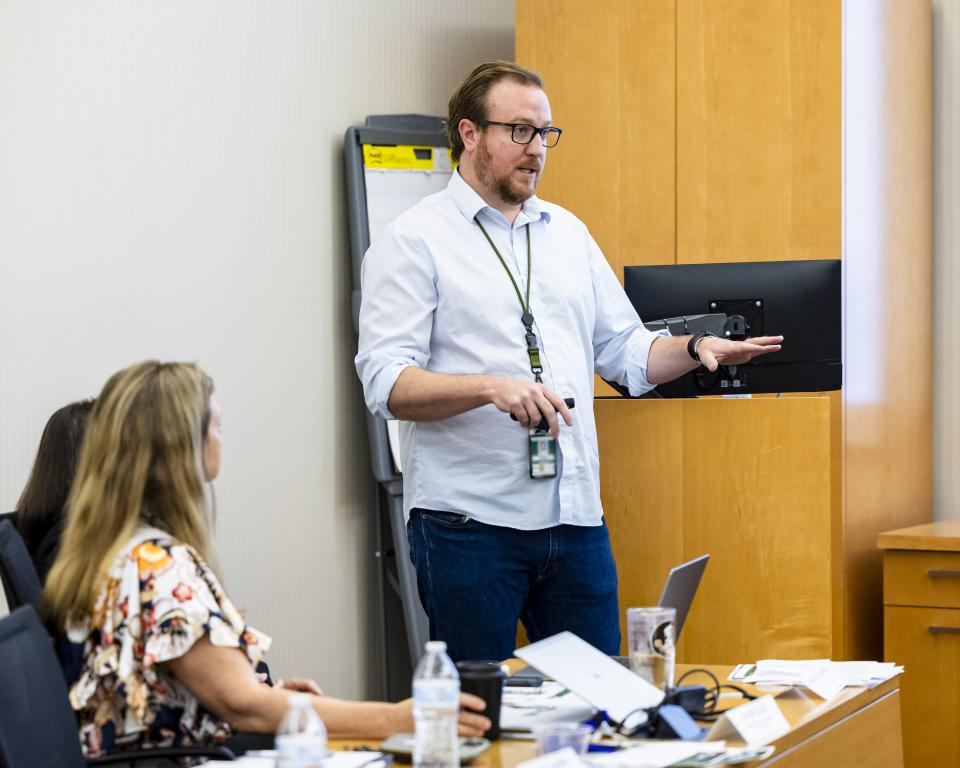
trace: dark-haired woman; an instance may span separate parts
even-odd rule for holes
[[[75,473],[78,455],[94,400],[88,399],[66,405],[53,413],[44,428],[30,476],[18,502],[13,520],[26,545],[42,583],[44,583],[57,554],[64,528],[64,510]]]

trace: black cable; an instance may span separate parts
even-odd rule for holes
[[[724,684],[720,686],[723,689],[729,689],[740,693],[745,699],[750,700],[755,700],[758,696],[751,694],[743,688],[739,686],[730,684]]]
[[[719,718],[724,712],[717,710],[721,691],[725,689],[737,691],[747,700],[752,700],[758,698],[741,687],[734,685],[721,683],[715,674],[708,669],[702,668],[698,668],[686,671],[677,681],[677,688],[689,677],[699,674],[708,677],[713,683],[712,688],[705,688],[704,705],[704,712],[690,713],[692,717],[705,722],[712,722]]]
[[[611,720],[607,719],[614,726],[615,732],[628,738],[632,738],[642,731],[648,730],[653,722],[653,716],[657,707],[639,707],[628,712],[619,723],[615,723]],[[641,723],[633,728],[627,729],[625,727],[627,723],[632,717],[643,711],[646,715],[646,719]]]
[[[704,687],[704,710],[700,712],[689,712],[692,718],[705,722],[715,722],[718,716],[716,712],[716,707],[718,699],[718,693],[721,684],[715,674],[708,669],[698,668],[685,672],[677,681],[677,688],[689,677],[693,675],[700,674],[707,676],[712,680],[713,684],[712,688]]]
[[[702,722],[712,723],[721,717],[724,711],[717,709],[721,691],[727,689],[739,692],[746,700],[752,700],[758,697],[747,692],[744,688],[734,685],[722,683],[713,672],[705,668],[697,668],[686,671],[676,682],[675,688],[679,688],[685,680],[694,675],[703,675],[710,679],[713,685],[704,687],[704,712],[687,712],[691,717]],[[654,725],[657,707],[650,708],[644,707],[639,707],[627,713],[619,723],[615,723],[607,715],[605,719],[613,725],[616,733],[629,738],[633,738],[643,731],[651,732]],[[646,721],[632,728],[625,728],[629,720],[640,712],[646,713]],[[666,693],[665,702],[671,698],[671,693]]]

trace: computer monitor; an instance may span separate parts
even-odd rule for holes
[[[703,368],[656,388],[655,393],[661,397],[689,397],[709,395],[828,391],[842,388],[841,333],[841,267],[839,259],[791,261],[631,266],[624,269],[624,289],[644,323],[671,318],[722,313],[730,319],[727,325],[731,338],[770,335],[784,335],[783,350],[756,358],[748,364],[712,373]]]

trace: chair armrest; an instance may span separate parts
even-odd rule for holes
[[[123,752],[116,752],[105,755],[86,759],[88,766],[108,765],[116,763],[136,763],[148,759],[189,757],[206,757],[216,760],[234,761],[237,756],[229,749],[223,746],[199,746],[179,747],[153,748]]]

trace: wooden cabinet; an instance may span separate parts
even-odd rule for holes
[[[906,667],[901,684],[903,707],[902,715],[905,763],[907,768],[960,765],[960,661],[960,521],[946,521],[883,533],[877,539],[883,554],[884,636],[885,658]]]
[[[833,628],[834,587],[830,567],[823,567],[823,555],[831,552],[831,451],[829,437],[830,404],[827,397],[724,401],[715,399],[643,401],[596,400],[594,406],[598,421],[603,502],[619,572],[621,606],[656,604],[666,572],[674,565],[708,552],[712,556],[677,650],[683,660],[712,662],[730,653],[747,660],[775,657],[814,658],[830,657]],[[661,436],[666,440],[652,451],[647,435]]]
[[[760,656],[878,658],[882,655],[881,561],[874,539],[879,531],[925,522],[931,518],[932,240],[931,13],[929,0],[886,0],[866,3],[829,0],[517,0],[516,59],[542,73],[555,124],[566,129],[560,144],[550,151],[539,195],[570,209],[585,221],[619,277],[625,265],[825,258],[843,258],[844,390],[826,395],[698,403],[598,400],[596,406],[601,456],[601,490],[619,565],[623,606],[654,601],[669,566],[707,550],[714,555],[684,634],[685,658],[706,662],[750,661]]]

